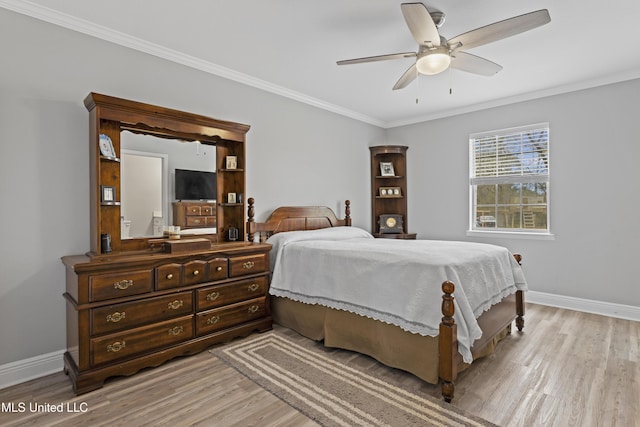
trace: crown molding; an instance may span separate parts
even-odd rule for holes
[[[107,27],[24,0],[0,0],[0,7],[49,23],[144,53],[158,57],[175,63],[278,95],[350,118],[382,128],[387,127],[385,122],[289,89],[219,65],[130,35]]]

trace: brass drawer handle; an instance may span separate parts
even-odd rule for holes
[[[194,224],[200,224],[200,220],[198,219],[196,219],[192,222],[194,222]]]
[[[208,324],[206,325],[213,325],[220,321],[220,317],[218,316],[214,316],[212,317],[207,319],[206,323]]]
[[[248,308],[248,312],[252,314],[257,312],[260,308],[258,305],[253,305]]]
[[[125,312],[123,311],[122,313],[118,312],[113,313],[106,316],[106,321],[116,323],[124,319],[125,319]]]
[[[121,350],[126,347],[126,343],[125,341],[119,342],[120,341],[116,342],[107,346],[107,352],[117,352]]]
[[[252,284],[248,286],[248,291],[253,292],[257,291],[260,287],[257,283],[252,283]]]
[[[192,274],[194,275],[192,276],[196,276],[199,275],[200,271],[199,273],[199,270],[194,270]]]
[[[184,304],[183,300],[175,300],[169,303],[168,304],[168,308],[171,309],[176,310],[184,305]]]
[[[114,284],[114,288],[120,290],[125,290],[134,285],[134,281],[132,280],[121,280],[123,281],[115,282]]]
[[[248,261],[244,263],[243,264],[243,268],[248,270],[253,268],[255,264],[253,261]]]
[[[171,335],[178,335],[184,332],[184,328],[181,326],[176,326],[168,330],[168,334]]]
[[[220,293],[218,292],[212,292],[206,296],[206,300],[209,301],[213,301],[217,299],[220,295]]]
[[[221,271],[223,270],[223,267],[219,266],[217,268],[216,266],[216,271],[220,272]]]
[[[170,273],[166,275],[166,279],[170,280],[173,279],[174,275],[173,277],[173,274]]]

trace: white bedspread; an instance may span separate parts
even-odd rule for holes
[[[457,324],[459,350],[465,362],[472,363],[470,347],[482,334],[476,318],[504,297],[518,290],[527,290],[527,285],[521,268],[506,248],[493,245],[468,242],[386,239],[374,239],[367,231],[354,227],[335,227],[320,230],[279,233],[269,238],[268,243],[272,244],[271,258],[273,271],[270,289],[272,295],[312,304],[318,304],[355,313],[398,326],[404,330],[428,336],[437,336],[441,319],[442,281],[449,280],[455,284],[455,320]]]

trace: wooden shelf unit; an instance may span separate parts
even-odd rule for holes
[[[406,154],[408,147],[404,146],[387,145],[369,147],[370,151],[371,171],[372,234],[376,237],[403,239],[415,239],[417,234],[408,232],[407,204],[407,169]],[[380,233],[379,219],[381,215],[390,215],[401,215],[403,223],[403,229],[401,233]],[[381,174],[381,162],[390,162],[393,166],[393,175],[388,176]],[[381,188],[399,189],[399,194],[381,195]]]

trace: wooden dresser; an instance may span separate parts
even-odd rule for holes
[[[212,345],[254,332],[270,330],[272,326],[268,297],[270,245],[246,240],[245,204],[242,200],[220,203],[177,203],[179,226],[186,228],[206,227],[192,236],[173,239],[156,236],[121,236],[122,214],[129,209],[132,199],[121,197],[133,187],[121,174],[123,133],[145,134],[152,152],[180,161],[180,150],[166,148],[168,140],[181,144],[191,140],[215,149],[215,155],[208,157],[216,174],[216,200],[229,200],[228,194],[246,194],[246,134],[251,126],[91,92],[84,100],[89,116],[90,248],[86,254],[62,257],[66,270],[67,351],[64,356],[64,370],[70,377],[74,391],[79,394],[98,388],[111,376],[130,375],[144,368],[157,366],[175,357],[197,353]],[[227,158],[235,159],[235,169],[227,169]],[[163,187],[165,177],[156,179],[159,188]],[[165,193],[163,199],[171,201],[171,194]],[[148,213],[157,208],[148,207]]]
[[[216,227],[216,202],[173,202],[173,225],[179,226],[183,229],[196,228]]]
[[[270,245],[257,243],[240,242],[236,244],[227,243],[211,250],[174,255],[162,253],[138,256],[90,258],[86,256],[70,256],[62,258],[66,268],[66,288],[68,349],[64,357],[65,372],[70,376],[75,394],[85,393],[102,386],[106,378],[117,375],[129,375],[145,367],[157,365],[176,356],[194,354],[212,345],[254,331],[264,331],[272,328],[268,299]]]

